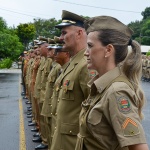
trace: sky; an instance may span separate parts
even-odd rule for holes
[[[142,20],[142,17],[141,12],[145,10],[146,7],[150,7],[150,0],[0,0],[0,17],[2,17],[6,22],[9,28],[10,27],[15,26],[15,27],[21,23],[26,23],[33,22],[33,19],[36,18],[48,19],[52,18],[61,19],[62,10],[66,10],[70,11],[79,15],[87,16],[91,17],[104,15],[111,16],[116,18],[125,24],[129,24],[131,21]]]

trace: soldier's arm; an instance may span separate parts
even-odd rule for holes
[[[128,149],[130,150],[149,150],[148,146],[146,145],[148,144],[136,144],[138,145],[134,145],[128,146]]]

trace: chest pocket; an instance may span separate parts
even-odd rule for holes
[[[74,81],[67,80],[63,83],[62,90],[62,100],[72,100],[73,102],[74,98],[74,91],[73,93],[74,87]],[[67,83],[68,82],[70,83]]]
[[[87,122],[91,124],[92,125],[97,125],[101,122],[102,118],[102,113],[100,113],[95,110],[94,110],[90,112],[88,116]]]
[[[106,119],[101,112],[100,112],[96,110],[92,110],[89,114],[88,118],[87,119],[87,125],[89,129],[93,134],[95,136],[100,140],[103,140],[100,138],[104,137],[103,138],[106,136],[107,138],[108,136],[112,137],[114,134],[114,133],[110,125]]]

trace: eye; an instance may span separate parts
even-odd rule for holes
[[[94,46],[90,43],[87,43],[88,47],[88,48],[92,48]]]
[[[62,35],[65,35],[67,32],[66,31],[62,31]]]

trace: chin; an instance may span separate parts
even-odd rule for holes
[[[87,64],[87,68],[89,69],[93,69],[92,65],[91,64]]]

